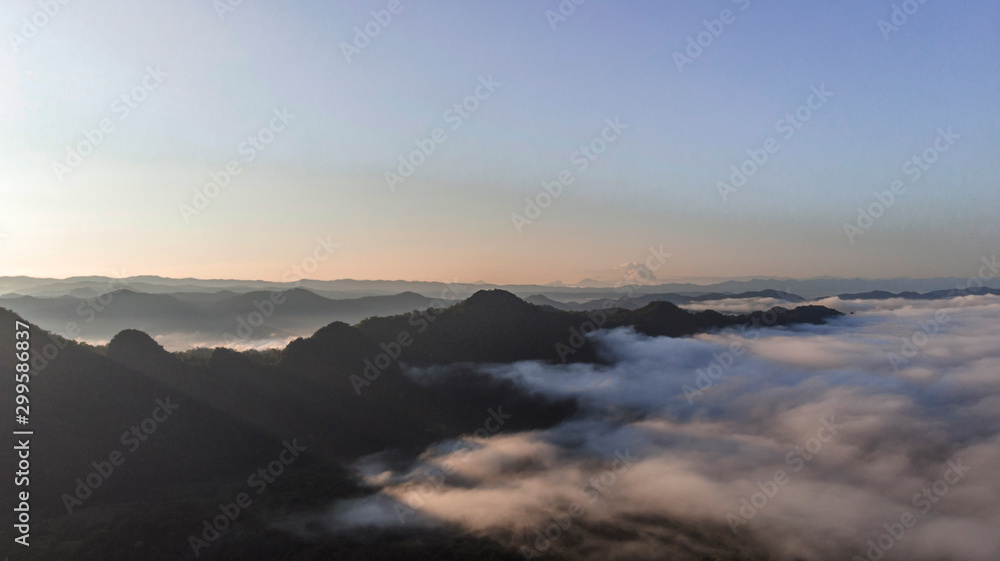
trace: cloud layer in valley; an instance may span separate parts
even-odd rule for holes
[[[438,525],[494,536],[531,557],[549,550],[579,559],[662,559],[667,552],[679,560],[712,554],[735,559],[738,551],[763,553],[775,559],[827,559],[986,560],[1000,555],[1000,504],[995,500],[1000,486],[1000,297],[965,297],[936,301],[819,301],[853,314],[824,325],[766,329],[734,329],[687,338],[648,338],[623,329],[593,335],[609,358],[610,366],[525,363],[479,367],[484,371],[553,397],[575,397],[583,407],[578,417],[548,430],[509,434],[502,431],[462,443],[441,443],[404,467],[371,457],[357,465],[363,477],[380,491],[370,497],[336,505],[317,519],[330,532],[365,526],[385,527]],[[435,375],[432,370],[411,371],[417,377]]]

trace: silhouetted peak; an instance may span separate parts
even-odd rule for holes
[[[685,314],[689,313],[670,301],[658,301],[652,302],[637,310],[636,313],[667,314],[674,314],[681,313]]]
[[[109,353],[119,350],[158,352],[158,351],[167,352],[155,340],[143,331],[132,329],[127,329],[116,334],[108,344]]]
[[[464,307],[471,309],[491,309],[507,307],[525,306],[527,303],[508,291],[500,289],[489,289],[487,290],[479,290],[463,302]]]
[[[778,307],[772,309],[784,323],[806,323],[819,324],[824,323],[827,319],[844,315],[840,312],[823,306],[815,305],[805,305],[789,310]]]
[[[355,328],[341,321],[337,321],[323,327],[314,333],[310,338],[315,340],[326,341],[340,341],[338,340],[357,338],[362,334]]]
[[[282,363],[287,366],[294,365],[300,365],[330,359],[342,359],[366,352],[371,343],[361,331],[345,323],[337,321],[325,326],[307,338],[299,338],[291,341],[282,354]]]
[[[167,366],[175,364],[176,359],[150,336],[141,330],[128,329],[120,332],[114,336],[107,346],[107,355],[111,358],[130,367],[140,369],[150,368],[156,366]]]
[[[414,298],[421,299],[425,298],[425,297],[415,292],[411,291],[406,291],[396,294],[396,297],[405,298]]]

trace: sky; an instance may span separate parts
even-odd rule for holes
[[[42,2],[10,0],[0,4],[0,276],[144,275],[277,280],[331,239],[337,246],[309,277],[512,283],[576,282],[584,278],[614,279],[657,247],[671,256],[655,273],[658,280],[710,277],[969,277],[999,246],[1000,38],[995,32],[1000,5],[984,0],[955,3],[936,1],[765,2],[761,0],[646,2],[356,0],[351,2],[228,0]]]

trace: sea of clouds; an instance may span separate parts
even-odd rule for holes
[[[843,301],[833,298],[818,303],[849,313],[824,325],[728,330],[684,338],[648,338],[625,328],[593,334],[611,365],[551,365],[534,362],[480,366],[481,370],[553,397],[575,397],[582,406],[580,415],[551,429],[518,433],[503,432],[437,445],[404,467],[371,456],[355,466],[367,482],[380,490],[370,497],[336,504],[316,519],[330,532],[364,527],[445,527],[495,537],[531,558],[551,551],[575,559],[735,559],[738,552],[785,560],[877,559],[983,561],[1000,558],[1000,331],[1000,296],[968,296],[934,301]],[[428,369],[411,371],[417,379],[441,373]]]

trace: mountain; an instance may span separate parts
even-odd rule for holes
[[[648,335],[683,336],[711,329],[750,324],[756,319],[760,321],[764,313],[725,315],[712,311],[688,312],[669,302],[657,301],[633,310],[618,308],[585,312],[560,310],[552,306],[531,304],[506,291],[494,289],[480,291],[461,303],[448,308],[405,315],[367,319],[356,327],[371,338],[398,349],[402,361],[421,365],[460,362],[511,362],[525,360],[592,362],[599,361],[596,347],[580,335],[596,328],[632,327]],[[817,323],[842,314],[819,305],[793,309],[772,308],[778,325],[802,322]]]
[[[151,415],[159,400],[173,399],[182,408],[164,424],[163,437],[142,448],[142,461],[131,462],[101,496],[108,499],[143,492],[151,480],[166,486],[221,477],[249,466],[260,450],[272,448],[287,438],[299,437],[318,460],[340,461],[387,449],[417,451],[429,444],[476,428],[486,410],[501,404],[519,411],[510,429],[547,426],[573,412],[571,403],[551,404],[465,369],[430,384],[403,375],[401,365],[506,362],[525,360],[599,361],[595,347],[580,335],[599,327],[629,326],[645,334],[675,336],[749,322],[763,314],[728,316],[712,312],[689,313],[668,302],[656,302],[637,310],[610,310],[597,313],[568,312],[532,305],[502,290],[484,290],[453,306],[405,315],[365,319],[355,327],[336,321],[271,353],[243,353],[221,348],[206,353],[170,353],[145,332],[124,329],[102,348],[68,341],[32,325],[33,365],[31,426],[43,435],[38,454],[40,511],[60,512],[60,495],[97,460],[114,448],[122,432]],[[806,306],[790,310],[774,308],[777,324],[823,321],[840,313],[822,307]],[[13,322],[25,320],[11,311],[0,309],[0,340],[14,341]],[[0,366],[11,372],[15,358],[10,349],[1,349]],[[11,395],[13,377],[3,377],[4,395]],[[3,455],[0,463],[11,461],[12,455]]]
[[[72,337],[77,330],[83,338],[90,340],[106,340],[122,329],[129,328],[141,329],[155,333],[166,333],[188,329],[197,329],[197,325],[207,323],[210,319],[207,313],[197,305],[167,295],[139,293],[128,289],[121,289],[92,298],[78,298],[66,296],[47,298],[24,296],[9,298],[0,298],[0,305],[9,309],[35,322],[44,329],[68,337]]]
[[[724,293],[713,293],[694,295],[685,295],[673,293],[642,294],[638,295],[622,296],[615,298],[601,298],[580,302],[564,302],[552,299],[545,295],[537,294],[524,298],[527,302],[566,311],[584,311],[613,308],[632,309],[637,309],[654,302],[668,302],[678,305],[684,305],[689,303],[729,299],[769,298],[795,303],[807,301],[803,297],[790,293],[774,290],[764,290],[732,294]]]
[[[181,334],[181,341],[175,348],[221,345],[235,341],[246,344],[269,339],[287,339],[311,333],[333,321],[355,323],[367,317],[402,313],[451,302],[431,299],[412,292],[391,295],[334,300],[302,288],[278,291],[256,291],[241,293],[230,291],[151,294],[138,292],[129,288],[105,293],[95,298],[18,296],[0,298],[0,304],[37,323],[40,327],[67,337],[93,341],[106,341],[122,330],[138,329],[156,338]]]
[[[478,373],[457,371],[424,384],[402,375],[398,365],[389,365],[360,395],[350,378],[364,376],[365,361],[381,352],[379,345],[351,326],[336,322],[268,356],[217,348],[206,357],[169,353],[145,333],[129,329],[118,334],[103,348],[66,341],[31,324],[29,334],[35,353],[30,383],[30,424],[20,428],[31,429],[31,495],[32,547],[18,559],[92,559],[94,549],[113,559],[189,559],[188,535],[201,535],[203,520],[213,518],[262,468],[282,471],[275,490],[264,495],[240,521],[241,530],[230,534],[251,541],[290,509],[315,508],[339,499],[368,493],[342,466],[368,454],[393,452],[410,458],[433,443],[476,431],[497,407],[510,413],[503,430],[513,432],[551,426],[574,414],[576,407],[572,401],[552,402]],[[0,309],[0,341],[14,341],[14,322],[25,321],[9,310]],[[0,538],[11,540],[12,510],[0,513]],[[0,369],[13,372],[14,354],[7,345],[0,353]],[[0,470],[15,473],[15,454],[1,455]],[[14,395],[14,376],[0,380],[2,395]],[[217,559],[232,558],[224,546],[199,558]],[[14,436],[7,430],[0,445],[13,450]],[[266,559],[253,550],[235,555],[242,559]],[[294,463],[274,468],[279,457],[286,461],[294,450]],[[483,543],[476,547],[503,552],[499,546]],[[93,521],[102,520],[102,530],[94,532]]]
[[[771,298],[791,302],[802,302],[807,300],[798,295],[787,292],[771,289],[742,292],[733,294],[727,293],[711,293],[690,297],[690,301],[702,302],[707,301],[729,299]]]
[[[820,324],[829,319],[842,315],[840,312],[821,306],[802,306],[791,310],[781,307],[775,307],[767,311],[758,311],[747,314],[727,315],[710,310],[697,312],[690,312],[668,302],[655,302],[636,310],[620,310],[610,316],[608,326],[613,327],[628,326],[645,335],[674,337],[690,335],[707,330],[746,325],[780,326],[801,323]]]
[[[359,389],[355,379],[365,379],[367,364],[383,352],[378,342],[356,328],[337,322],[322,328],[310,337],[297,339],[267,361],[261,355],[217,348],[204,358],[170,353],[144,332],[123,330],[102,348],[70,342],[31,325],[31,340],[36,351],[31,386],[32,428],[47,435],[39,455],[40,496],[37,505],[46,512],[62,511],[59,495],[72,485],[75,477],[87,474],[90,461],[105,456],[125,429],[151,415],[159,398],[181,404],[175,416],[162,424],[180,440],[157,438],[158,446],[143,447],[144,462],[135,462],[135,476],[116,478],[115,492],[101,493],[106,499],[141,492],[150,480],[167,485],[217,478],[251,466],[258,450],[279,449],[281,441],[298,436],[314,457],[337,462],[388,449],[419,451],[431,443],[477,429],[488,409],[503,404],[519,412],[509,425],[511,431],[553,424],[574,411],[570,403],[549,404],[540,398],[521,395],[512,385],[486,380],[472,373],[427,387],[403,375],[397,362],[380,368],[378,376]],[[0,309],[0,340],[14,341],[13,322],[24,320],[9,310]],[[440,396],[453,394],[452,386],[463,388],[464,402],[459,406]],[[14,353],[0,350],[0,367],[13,371]],[[158,457],[160,447],[169,456],[180,455],[189,465],[180,470],[174,457]],[[3,378],[4,395],[13,395],[13,376]],[[178,473],[159,473],[156,465],[169,466]],[[0,464],[11,461],[12,455],[3,455]],[[467,389],[470,377],[479,381]]]
[[[509,285],[412,281],[361,280],[347,279],[325,281],[308,279],[290,282],[252,281],[225,279],[174,279],[152,276],[120,277],[75,277],[64,279],[49,279],[25,277],[0,277],[0,294],[18,294],[50,297],[67,295],[76,290],[89,290],[100,294],[125,287],[143,293],[214,292],[225,290],[240,293],[259,291],[280,291],[300,287],[330,298],[341,299],[394,294],[410,291],[432,298],[439,298],[459,288],[466,297],[475,289],[501,288],[522,297],[539,294],[558,300],[575,299],[619,298],[621,292],[613,287],[621,280],[608,281],[585,279],[573,286],[537,285]],[[864,292],[878,290],[897,292],[927,292],[950,289],[966,282],[965,278],[887,279],[849,279],[829,277],[819,277],[811,279],[757,278],[719,281],[698,278],[698,282],[672,282],[653,285],[637,285],[630,287],[635,294],[657,294],[668,293],[695,295],[712,293],[735,294],[768,290],[783,290],[810,299],[832,294]],[[1000,278],[994,278],[986,282],[990,288],[1000,288]]]
[[[433,302],[430,298],[411,292],[382,296],[371,296],[354,299],[332,299],[321,296],[304,288],[295,288],[278,292],[252,292],[233,296],[215,304],[212,308],[216,313],[227,315],[246,315],[258,309],[258,304],[269,300],[276,304],[275,314],[295,316],[319,315],[329,318],[326,322],[335,321],[354,323],[367,317],[397,313],[426,308]]]
[[[430,531],[418,537],[390,534],[373,541],[342,535],[324,537],[321,542],[299,540],[274,530],[274,523],[293,513],[322,507],[335,500],[364,496],[372,492],[343,467],[373,454],[403,465],[431,445],[482,429],[485,418],[504,418],[504,433],[544,429],[574,417],[579,409],[573,400],[553,401],[477,371],[474,363],[540,360],[598,361],[596,349],[581,335],[598,327],[628,326],[647,334],[683,335],[765,317],[760,313],[732,317],[712,312],[691,313],[667,302],[655,302],[637,310],[610,309],[597,312],[568,312],[531,304],[503,290],[482,290],[456,305],[403,315],[365,319],[355,326],[335,321],[279,350],[241,352],[224,348],[172,354],[142,330],[124,329],[101,348],[72,342],[30,325],[33,363],[30,385],[31,472],[33,543],[24,560],[89,559],[99,550],[110,559],[192,559],[188,536],[201,534],[205,520],[213,519],[264,469],[281,471],[273,490],[255,499],[224,539],[199,555],[199,559],[269,559],[279,543],[282,551],[300,551],[300,558],[315,558],[319,551],[348,558],[411,559],[413,550],[457,560],[474,553],[485,558],[518,559],[518,554],[491,541]],[[840,314],[817,305],[789,310],[774,308],[777,323],[820,322]],[[143,302],[161,305],[168,296],[125,293],[117,295],[130,311]],[[18,314],[0,308],[0,341],[13,341]],[[290,310],[301,304],[308,310],[320,297],[305,291],[288,294]],[[435,376],[414,376],[405,372],[404,363],[436,365]],[[0,369],[12,372],[15,358],[10,346],[0,349]],[[0,538],[9,539],[13,511],[0,513]],[[15,473],[14,454],[0,455],[0,471]],[[14,377],[0,379],[2,395],[13,395]],[[15,444],[9,431],[0,443],[10,450]]]
[[[59,338],[33,325],[29,329],[32,352],[30,386],[30,429],[35,431],[31,450],[33,507],[40,520],[66,512],[62,495],[76,496],[77,478],[85,479],[94,469],[92,462],[105,463],[116,449],[125,455],[125,461],[104,484],[99,481],[83,502],[87,506],[110,498],[144,494],[153,480],[163,487],[201,481],[226,473],[243,472],[264,458],[262,451],[279,448],[281,440],[243,423],[146,372],[133,369],[89,347]],[[13,342],[15,321],[24,320],[8,310],[0,309],[0,341]],[[126,337],[133,357],[150,353],[155,343],[130,334]],[[14,368],[14,354],[5,348],[0,353],[0,367],[10,373]],[[0,382],[3,395],[13,395],[14,376],[4,376]],[[13,454],[0,455],[0,469],[13,474]],[[162,422],[148,421],[139,436],[126,432],[156,415]],[[13,445],[10,432],[4,431],[3,446],[9,450]]]
[[[368,319],[358,324],[358,329],[374,340],[400,346],[403,360],[416,364],[467,362],[512,362],[520,360],[551,360],[555,355],[555,345],[571,336],[571,330],[585,320],[585,316],[547,309],[527,303],[509,292],[494,289],[479,291],[459,304],[443,309],[411,314]],[[596,360],[596,351],[588,344],[580,356],[579,360]],[[410,341],[406,346],[399,340]]]
[[[938,290],[925,293],[919,293],[910,291],[898,293],[894,293],[886,291],[872,291],[861,293],[836,295],[842,300],[877,300],[897,298],[911,300],[933,300],[951,298],[956,296],[979,295],[1000,295],[1000,289],[984,287],[971,287],[962,289],[954,288],[943,290]]]
[[[181,301],[201,306],[213,305],[228,299],[235,297],[240,293],[229,290],[221,290],[212,292],[171,292],[165,294]]]

